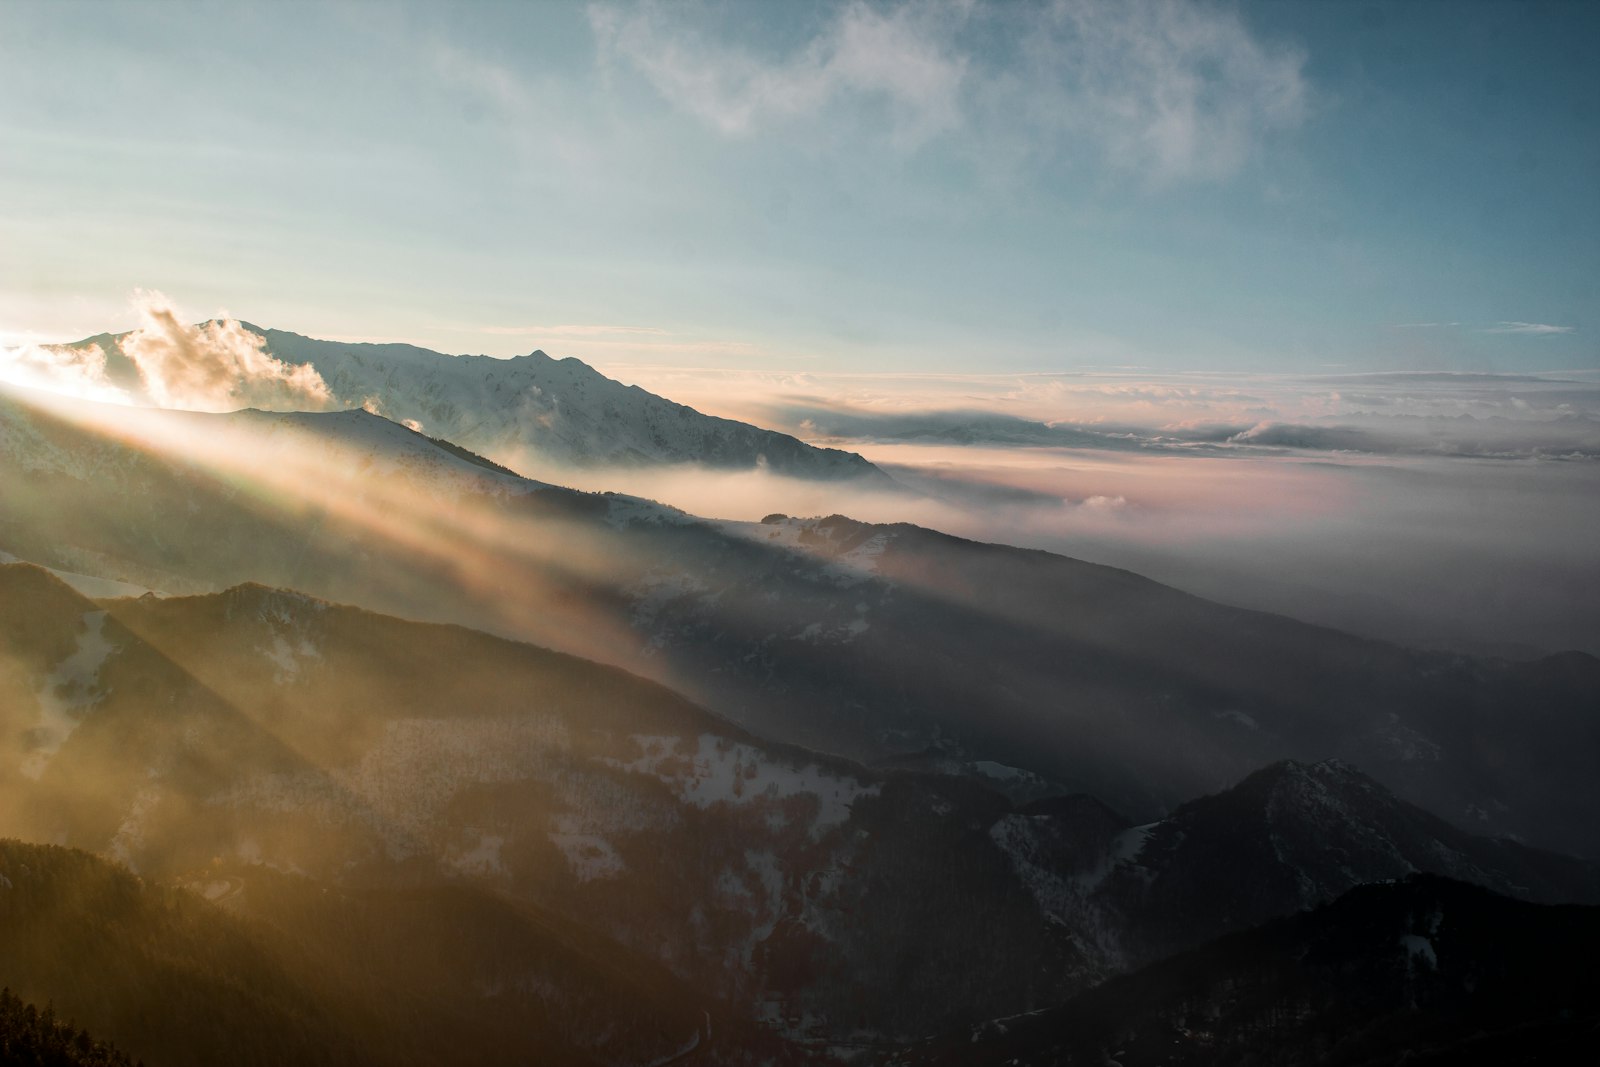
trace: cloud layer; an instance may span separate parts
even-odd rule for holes
[[[547,477],[657,497],[702,514],[751,519],[772,511],[914,522],[975,539],[1036,547],[1129,569],[1209,597],[1407,643],[1521,655],[1578,647],[1600,654],[1600,608],[1589,593],[1600,574],[1593,534],[1600,518],[1600,375],[1402,373],[1335,375],[1154,375],[1134,369],[1056,374],[897,375],[706,371],[642,367],[622,376],[719,414],[755,419],[820,443],[860,451],[917,494],[878,494],[804,485],[755,473],[727,476],[690,471],[543,472]]]

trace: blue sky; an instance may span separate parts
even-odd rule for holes
[[[1600,366],[1600,4],[876,4],[786,3],[365,5],[9,3],[0,5],[0,333],[55,341],[133,325],[132,290],[161,289],[198,319],[222,311],[316,336],[408,339],[444,350],[510,355],[538,347],[598,364],[1002,372],[1130,365],[1155,370],[1527,370]]]

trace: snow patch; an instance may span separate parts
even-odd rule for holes
[[[301,637],[293,646],[283,634],[274,634],[271,647],[258,649],[275,666],[274,683],[280,686],[290,684],[298,679],[303,661],[322,658],[320,649],[306,637]]]
[[[1419,959],[1425,962],[1431,968],[1437,971],[1438,961],[1434,948],[1428,939],[1416,934],[1405,934],[1400,939],[1400,944],[1406,953],[1408,964]]]
[[[985,760],[978,760],[971,765],[981,775],[998,780],[1030,780],[1038,777],[1028,771],[993,761]]]
[[[602,762],[628,772],[653,776],[668,786],[681,801],[703,809],[719,803],[739,807],[809,795],[819,802],[811,827],[813,838],[849,819],[851,805],[860,798],[878,794],[880,787],[828,771],[813,763],[796,766],[769,760],[759,748],[707,733],[696,739],[640,735],[631,736],[642,755],[629,763],[606,757],[595,757]]]
[[[855,618],[838,625],[826,625],[820,622],[812,622],[793,635],[793,639],[814,644],[829,643],[840,644],[852,641],[870,628],[870,622],[861,618]]]
[[[560,814],[552,820],[556,829],[548,834],[550,841],[560,849],[579,882],[585,882],[617,876],[625,870],[626,866],[612,844],[600,835],[583,831],[583,823],[578,817],[570,814]]]
[[[502,836],[485,833],[481,833],[477,844],[473,849],[453,858],[451,862],[454,867],[464,873],[479,875],[503,875],[507,873],[502,861],[501,850],[507,840]]]

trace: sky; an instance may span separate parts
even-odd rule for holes
[[[125,329],[150,403],[191,408],[344,406],[313,370],[280,362],[229,318],[335,341],[409,341],[441,352],[570,356],[669,398],[867,456],[914,493],[862,494],[765,475],[684,469],[523,470],[567,485],[636,493],[719,518],[847,512],[1121,565],[1203,595],[1419,645],[1530,655],[1573,647],[1600,653],[1600,343],[1600,4],[1014,0],[349,4],[0,2],[0,377],[107,399],[104,362],[47,344]]]
[[[63,341],[138,324],[137,290],[161,290],[200,318],[223,313],[324,338],[408,340],[447,352],[574,355],[630,381],[668,370],[1012,374],[1127,368],[1158,373],[1532,372],[1600,367],[1600,4],[1572,3],[928,3],[146,4],[0,3],[0,341]]]

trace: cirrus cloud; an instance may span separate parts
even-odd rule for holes
[[[1491,327],[1484,328],[1481,332],[1503,334],[1550,335],[1574,333],[1574,327],[1548,324],[1514,321],[1502,321]]]
[[[729,137],[747,136],[785,123],[828,118],[833,103],[887,102],[891,142],[910,149],[947,134],[985,162],[1030,160],[1048,167],[1089,150],[1114,169],[1139,173],[1156,185],[1179,179],[1220,179],[1235,173],[1268,135],[1300,125],[1308,112],[1311,93],[1302,49],[1262,39],[1233,10],[1207,3],[1141,0],[1113,4],[1066,0],[1035,6],[978,3],[974,0],[876,5],[858,1],[836,7],[817,32],[784,55],[761,54],[697,23],[693,8],[647,2],[636,5],[596,4],[589,12],[602,64],[632,68],[665,100]]]
[[[814,114],[841,96],[867,96],[887,101],[893,113],[897,137],[914,144],[959,124],[959,96],[966,60],[954,53],[932,14],[935,8],[906,5],[881,11],[859,2],[843,7],[823,31],[790,56],[773,61],[695,30],[682,18],[683,10],[646,3],[629,8],[611,5],[592,5],[589,18],[603,59],[623,61],[643,75],[662,96],[727,135],[746,134],[783,119]]]

